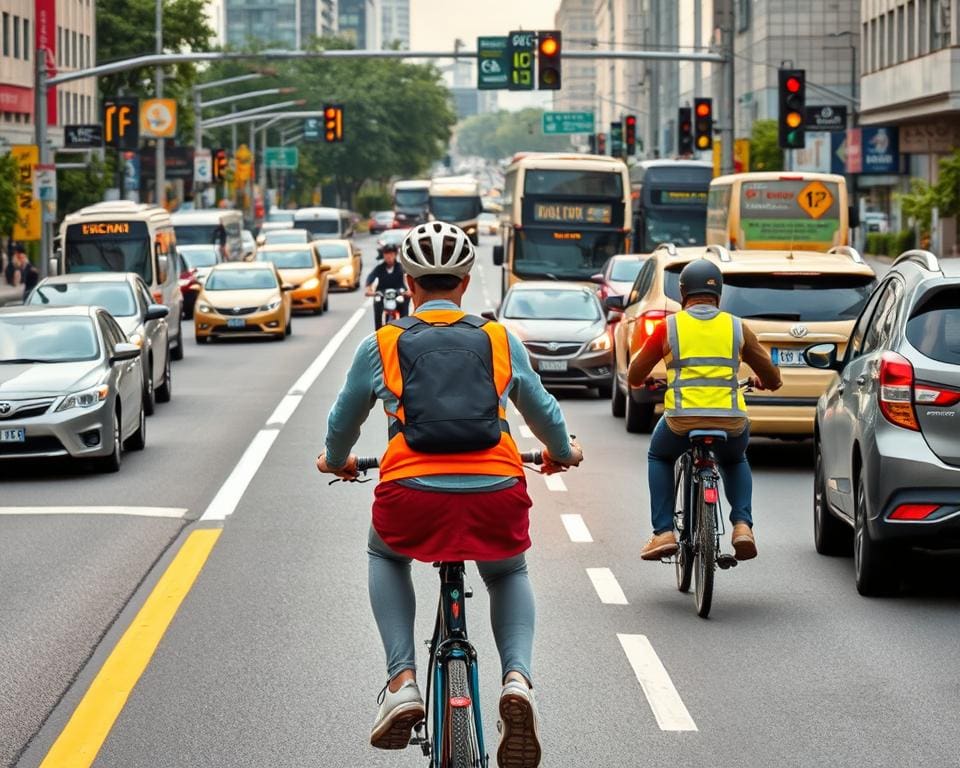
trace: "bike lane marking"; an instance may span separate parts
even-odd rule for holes
[[[667,671],[646,635],[618,634],[618,638],[638,680],[661,730],[666,731],[697,731],[698,729],[675,687]]]
[[[189,511],[185,508],[109,506],[32,506],[30,507],[0,507],[0,515],[114,515],[163,518],[182,519]]]
[[[581,515],[579,514],[561,514],[561,520],[571,541],[575,543],[592,543],[593,539]]]
[[[602,603],[616,605],[628,605],[628,601],[619,583],[611,569],[607,568],[587,568],[586,571]]]

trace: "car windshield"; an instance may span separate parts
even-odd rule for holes
[[[253,290],[278,288],[277,282],[273,271],[268,269],[244,269],[240,270],[228,269],[213,269],[204,286],[206,291],[227,290]]]
[[[321,244],[319,248],[321,259],[345,259],[350,257],[349,249],[343,244],[336,243],[334,244]]]
[[[372,214],[372,218],[377,221],[388,221],[393,219],[394,215],[391,211],[382,211],[380,212],[376,212]]]
[[[266,221],[278,223],[291,223],[294,221],[295,213],[294,211],[282,210],[273,209],[266,217]]]
[[[311,250],[308,248],[303,250],[265,251],[261,251],[258,255],[258,260],[271,262],[279,269],[308,269],[315,266],[314,258]]]
[[[50,363],[95,360],[99,354],[99,346],[92,320],[87,317],[54,316],[46,315],[39,316],[19,315],[0,317],[0,363]]]
[[[960,365],[960,289],[952,289],[936,292],[933,296],[922,301],[913,315],[907,323],[906,336],[911,345],[924,355],[932,359],[949,364]]]
[[[528,278],[543,277],[562,279],[589,280],[592,275],[600,271],[611,256],[624,252],[624,234],[616,231],[595,232],[560,231],[525,229],[516,232],[514,270],[517,275]]]
[[[536,290],[523,289],[510,292],[503,314],[505,318],[527,320],[572,320],[595,321],[600,318],[599,306],[594,296],[586,290],[554,289]]]
[[[382,234],[381,239],[380,237],[382,243],[390,243],[399,245],[410,230],[408,229],[401,230],[388,230]]]
[[[528,169],[525,174],[524,193],[531,195],[566,195],[620,197],[623,192],[623,180],[620,172],[616,171],[547,170],[539,169]]]
[[[671,242],[678,246],[692,246],[705,244],[706,217],[705,212],[689,211],[668,212],[648,210],[644,216],[644,252],[651,251],[660,243]]]
[[[281,230],[271,230],[264,233],[264,244],[268,245],[279,244],[300,244],[309,242],[309,235],[306,231],[289,229],[283,229]]]
[[[297,227],[305,229],[313,236],[336,236],[340,233],[339,224],[339,219],[335,218],[327,219],[297,220],[295,223]]]
[[[216,250],[212,247],[208,248],[190,247],[188,248],[179,248],[179,254],[187,269],[205,268],[215,266],[219,261]]]
[[[613,263],[610,278],[611,281],[618,282],[633,282],[644,263],[639,259],[631,259],[629,260],[618,260]]]
[[[875,286],[875,279],[868,275],[765,273],[761,274],[725,274],[721,304],[721,309],[741,318],[748,318],[813,322],[824,322],[856,319]],[[677,302],[681,301],[679,279],[683,264],[664,271],[664,286],[666,295]]]
[[[115,317],[128,317],[138,314],[138,307],[131,287],[126,281],[120,282],[45,283],[39,284],[25,302],[30,305],[56,306],[61,305],[89,305],[103,307]]]

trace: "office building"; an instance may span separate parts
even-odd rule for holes
[[[381,42],[384,48],[398,47],[409,50],[410,46],[410,0],[381,0],[382,26]]]
[[[381,0],[338,0],[338,34],[345,37],[351,41],[357,49],[381,49],[381,34],[382,30],[381,11]]]
[[[297,50],[308,44],[314,38],[335,33],[336,9],[336,0],[277,0],[267,3],[262,0],[223,0],[225,4],[224,11],[224,31],[223,38],[230,47],[243,48],[254,42],[265,45]]]
[[[554,93],[553,109],[557,111],[578,111],[593,112],[595,105],[596,79],[596,67],[594,62],[588,60],[568,59],[563,62],[562,75],[562,88]],[[594,11],[594,0],[562,0],[556,13],[554,25],[561,32],[563,50],[588,50],[596,44],[596,25]]]

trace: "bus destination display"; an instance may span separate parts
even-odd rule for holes
[[[613,209],[611,205],[559,203],[543,202],[534,204],[534,221],[541,223],[557,223],[587,225],[608,225],[612,224]]]
[[[660,189],[653,191],[653,199],[652,201],[654,205],[677,205],[700,206],[706,206],[707,202],[707,191],[671,190]]]

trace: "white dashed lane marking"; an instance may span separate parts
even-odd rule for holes
[[[600,599],[604,604],[621,605],[628,605],[627,599],[613,572],[608,568],[587,568],[586,571]]]
[[[109,506],[34,506],[32,507],[0,507],[0,515],[118,515],[163,518],[183,518],[188,510],[184,508]]]
[[[555,474],[551,475],[544,475],[544,480],[547,487],[550,491],[557,492],[566,492],[567,488],[563,479],[559,474]]]
[[[571,541],[575,543],[589,543],[594,541],[581,515],[577,514],[561,514],[561,520]]]
[[[520,434],[523,438],[530,439],[534,438],[532,430],[525,424],[520,424],[519,427]]]
[[[659,726],[663,731],[698,731],[697,727],[673,684],[667,671],[648,639],[645,635],[618,634],[618,638],[641,686]]]

